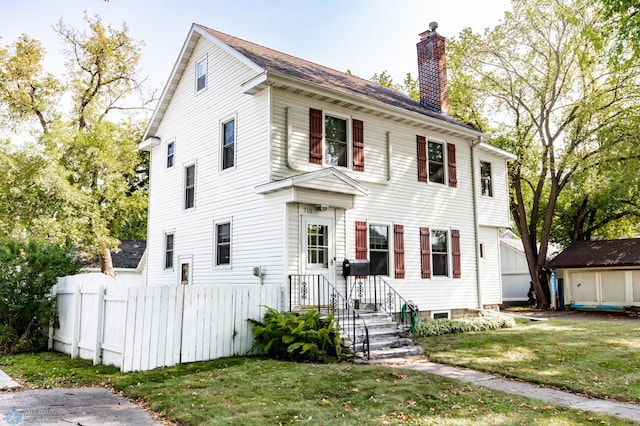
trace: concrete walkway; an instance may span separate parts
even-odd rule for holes
[[[5,392],[0,392],[0,425],[40,425],[63,424],[86,425],[134,425],[138,426],[159,425],[164,424],[153,419],[149,413],[134,404],[104,388],[57,388],[53,389],[20,390]],[[15,389],[21,386],[0,370],[0,390]]]
[[[640,421],[640,405],[636,404],[589,398],[570,393],[523,382],[501,378],[494,375],[465,368],[455,367],[434,363],[420,357],[411,359],[383,359],[378,361],[372,360],[368,364],[386,366],[402,369],[406,369],[425,372],[493,389],[536,399],[574,409],[607,414],[630,420]]]

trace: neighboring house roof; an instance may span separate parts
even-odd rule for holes
[[[247,92],[266,83],[270,76],[278,76],[347,95],[371,102],[396,108],[407,113],[414,113],[437,120],[444,124],[452,125],[460,131],[479,137],[483,134],[470,125],[458,121],[447,115],[435,111],[410,98],[403,93],[383,86],[377,83],[326,67],[250,42],[240,39],[198,24],[193,24],[188,36],[144,136],[143,141],[154,136],[181,77],[188,64],[198,40],[203,36],[227,50],[256,71],[255,81],[251,80],[243,84]]]
[[[122,240],[119,247],[120,251],[116,252],[112,252],[112,257],[113,267],[116,269],[135,269],[138,267],[146,249],[146,240]],[[84,268],[100,268],[100,262],[98,258],[93,258],[84,263]]]
[[[591,241],[576,241],[552,260],[545,265],[545,267],[554,269],[571,268],[599,267],[619,267],[640,266],[640,239],[621,239],[617,240]]]

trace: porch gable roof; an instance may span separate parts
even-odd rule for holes
[[[266,194],[283,190],[295,188],[305,188],[331,192],[356,196],[368,196],[368,188],[335,168],[329,167],[306,173],[296,175],[283,179],[256,186],[256,193],[261,194]]]

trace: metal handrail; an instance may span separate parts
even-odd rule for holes
[[[412,302],[406,299],[387,282],[381,277],[377,275],[371,275],[369,276],[352,276],[346,277],[348,301],[354,305],[356,309],[373,311],[377,312],[382,310],[388,313],[400,327],[406,330],[413,331],[419,320],[419,311],[417,306]]]
[[[355,351],[358,343],[362,343],[362,349],[365,359],[369,360],[369,334],[366,322],[347,299],[324,275],[289,275],[289,310],[317,309],[321,313],[332,312],[341,332],[353,343]],[[357,336],[357,329],[363,330],[363,336]],[[355,326],[358,321],[362,327]]]

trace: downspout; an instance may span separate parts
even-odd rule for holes
[[[471,161],[472,183],[472,198],[473,208],[474,230],[476,261],[476,273],[478,305],[478,309],[483,310],[482,297],[481,272],[480,264],[479,233],[479,223],[477,205],[477,196],[476,173],[475,147],[482,142],[482,137],[478,136],[477,142],[471,144],[470,151],[471,149]]]

